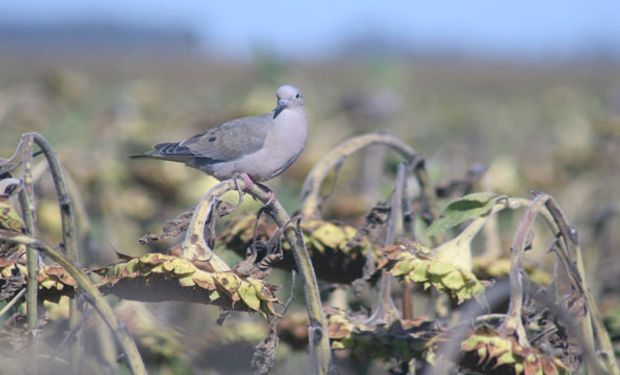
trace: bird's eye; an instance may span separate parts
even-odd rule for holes
[[[300,98],[300,93],[297,93],[295,97],[298,99]]]

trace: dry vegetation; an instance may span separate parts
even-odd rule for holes
[[[158,373],[303,373],[307,372],[368,373],[619,373],[613,350],[620,335],[620,309],[616,279],[620,264],[617,252],[620,197],[620,84],[617,65],[513,65],[505,63],[383,61],[300,65],[264,60],[250,66],[212,63],[197,60],[117,61],[114,65],[87,59],[69,61],[6,61],[0,63],[0,172],[4,191],[0,191],[0,302],[2,372],[97,373],[124,371]],[[286,81],[303,89],[312,122],[308,147],[301,160],[279,179],[269,182],[280,201],[265,208],[266,194],[255,186],[237,207],[236,182],[215,180],[173,163],[132,162],[125,157],[163,139],[181,138],[224,119],[267,111],[272,105],[273,88]]]

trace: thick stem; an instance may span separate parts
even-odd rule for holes
[[[535,219],[548,198],[545,196],[538,196],[529,205],[516,231],[511,248],[511,264],[509,277],[511,290],[509,306],[507,317],[503,324],[505,328],[510,332],[514,332],[520,345],[526,347],[530,346],[526,336],[525,330],[521,319],[524,293],[523,286],[523,259],[526,248],[530,243],[532,236],[532,232]]]
[[[111,332],[105,324],[97,321],[95,335],[96,333],[96,339],[100,348],[100,353],[105,370],[108,373],[119,373],[118,364],[117,366],[118,351],[114,341],[114,338]]]
[[[576,269],[568,268],[569,273],[576,273],[573,278],[573,281],[584,296],[586,300],[586,314],[582,323],[582,332],[583,338],[587,345],[586,350],[590,350],[589,357],[595,358],[595,352],[604,351],[602,358],[609,373],[616,375],[620,374],[620,369],[615,359],[613,347],[608,333],[603,324],[596,302],[587,286],[585,275],[585,268],[583,262],[583,258],[576,231],[568,223],[568,221],[556,201],[550,196],[546,203],[546,207],[549,213],[553,218],[563,239],[570,265],[574,265]]]
[[[316,276],[302,235],[294,228],[289,227],[285,229],[284,236],[291,245],[291,247],[298,271],[299,271],[304,289],[304,293],[309,320],[308,334],[309,340],[309,353],[311,361],[311,374],[317,374],[326,375],[330,373],[331,363],[331,351],[327,328],[326,320],[322,310],[322,306]],[[274,208],[276,213],[275,221],[280,226],[287,225],[290,219],[282,206],[278,203]],[[264,203],[269,199],[267,195],[265,200],[261,199]]]
[[[27,290],[26,288],[22,288],[4,307],[0,310],[0,319],[8,312],[9,312],[12,307],[18,302],[20,301],[22,297],[26,294]]]
[[[64,255],[45,244],[25,235],[17,235],[0,231],[0,238],[10,241],[27,245],[32,246],[42,252],[64,268],[76,281],[80,290],[84,293],[85,300],[92,305],[111,330],[122,348],[126,359],[133,374],[147,374],[144,364],[133,339],[127,332],[124,326],[119,323],[112,309],[100,292],[92,283],[86,274]]]
[[[349,139],[335,148],[322,158],[313,168],[308,175],[303,185],[301,196],[301,213],[303,218],[320,217],[320,207],[322,203],[320,196],[320,188],[323,181],[329,172],[339,165],[350,156],[360,150],[372,145],[378,144],[387,146],[393,149],[401,155],[407,163],[412,163],[416,156],[415,151],[410,147],[397,138],[389,134],[369,133]]]
[[[68,258],[75,264],[79,263],[78,253],[76,243],[76,227],[74,206],[66,184],[63,171],[57,155],[47,140],[38,133],[33,132],[22,135],[28,139],[32,139],[37,146],[41,149],[48,163],[58,199],[61,217],[62,235],[62,244]],[[72,360],[74,371],[79,372],[80,364],[83,359],[81,351],[81,333],[77,332],[71,348]],[[75,299],[71,299],[70,304],[69,327],[70,331],[75,329],[80,320],[80,313]]]
[[[411,194],[408,183],[407,178],[405,178],[403,184],[403,191],[401,205],[403,225],[403,233],[405,237],[415,241],[414,220],[411,201]],[[402,291],[402,318],[406,320],[413,319],[413,286],[409,283],[401,283]]]
[[[37,278],[39,270],[38,259],[38,252],[31,246],[27,246],[27,270],[28,274],[27,285],[27,294],[26,298],[27,302],[27,321],[29,330],[34,339],[37,335],[37,331],[38,311],[37,312],[38,302],[37,296],[38,290],[38,280]],[[33,221],[33,207],[24,189],[19,194],[19,199],[22,211],[27,234],[34,237],[35,233]]]
[[[329,374],[331,365],[331,353],[326,321],[322,309],[317,279],[302,235],[294,228],[288,225],[291,219],[279,201],[275,200],[271,206],[274,220],[279,227],[287,226],[284,230],[284,235],[291,246],[292,253],[296,263],[297,269],[301,277],[309,320],[309,349],[313,374]],[[250,194],[265,204],[269,201],[271,195],[254,185],[249,192]]]
[[[381,270],[381,276],[379,292],[379,301],[376,309],[372,315],[366,320],[365,324],[388,324],[397,319],[401,319],[401,315],[396,307],[391,296],[391,275],[384,270]],[[402,219],[402,206],[403,196],[406,184],[407,166],[401,163],[398,167],[394,190],[390,205],[390,213],[383,245],[386,246],[395,243],[399,220]]]
[[[36,359],[31,362],[33,372],[38,374],[38,364],[36,360],[38,353],[38,286],[39,256],[35,248],[31,245],[27,245],[27,273],[28,273],[26,298],[27,306],[27,324],[30,335],[32,357]],[[34,194],[32,183],[32,154],[33,140],[32,136],[24,136],[18,148],[22,153],[22,161],[24,165],[23,179],[24,187],[19,193],[19,199],[27,235],[32,237],[36,236],[36,226],[35,228],[36,216]]]
[[[219,271],[228,271],[230,268],[227,263],[214,253],[207,243],[204,237],[205,226],[210,217],[213,221],[215,216],[214,208],[219,197],[227,192],[235,189],[235,182],[232,180],[226,180],[215,185],[203,196],[194,211],[182,245],[183,253],[183,258],[190,260],[202,260],[209,261],[214,270]]]
[[[441,215],[436,200],[436,196],[425,167],[425,159],[418,158],[412,165],[413,167],[413,172],[419,185],[421,192],[422,201],[424,205],[423,210],[427,212],[430,217],[431,222],[436,220]],[[439,235],[432,238],[433,246],[443,242],[443,236]]]

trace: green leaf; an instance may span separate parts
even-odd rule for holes
[[[191,287],[195,285],[195,283],[191,275],[190,276],[186,276],[179,279],[179,282],[181,286],[186,287]]]
[[[496,366],[498,366],[517,363],[516,362],[516,360],[515,356],[512,352],[508,351],[503,354],[497,358],[496,359],[497,362]]]
[[[196,267],[191,263],[188,261],[184,259],[178,259],[173,262],[174,267],[173,270],[174,274],[179,275],[187,275],[192,274],[196,271]]]
[[[480,192],[467,195],[457,200],[451,202],[444,210],[440,218],[434,221],[426,231],[428,236],[435,236],[444,232],[449,229],[454,227],[467,220],[479,217],[487,214],[497,202],[506,196],[485,192]]]
[[[216,300],[220,297],[219,293],[216,291],[214,291],[209,294],[209,300],[212,302]]]
[[[257,295],[257,291],[252,285],[246,282],[242,282],[237,290],[237,292],[245,304],[255,311],[258,311],[260,307],[260,301]]]
[[[333,224],[325,222],[319,227],[312,232],[311,236],[319,241],[324,245],[332,249],[337,249],[342,243],[346,243],[347,239],[346,233],[339,227]]]
[[[429,277],[428,272],[428,263],[421,261],[414,261],[412,269],[408,276],[412,281],[417,282],[423,282],[427,281]]]
[[[240,281],[237,276],[231,273],[221,272],[214,274],[214,278],[221,287],[230,293],[234,294],[239,286]]]
[[[465,279],[459,270],[455,270],[443,277],[441,281],[443,285],[452,290],[457,290],[465,286]]]
[[[442,276],[447,274],[451,272],[455,269],[455,267],[447,263],[446,263],[439,261],[432,260],[428,269],[428,273],[432,275]]]
[[[408,274],[412,269],[412,259],[405,259],[398,261],[392,269],[390,273],[394,276],[399,276]]]

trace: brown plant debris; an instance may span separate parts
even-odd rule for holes
[[[67,273],[64,268],[58,265],[50,265],[41,267],[38,274],[39,290],[38,297],[40,301],[48,301],[57,303],[62,296],[74,297],[77,283],[74,278]],[[27,269],[24,264],[4,258],[0,258],[0,299],[7,300],[11,298],[20,290],[26,287],[27,279]]]
[[[162,241],[179,235],[187,231],[193,215],[194,210],[190,210],[181,213],[172,219],[166,221],[162,227],[162,233],[148,233],[142,236],[138,241],[140,244],[144,245],[153,242]],[[218,218],[223,217],[231,213],[234,209],[232,205],[223,201],[218,201],[217,203],[216,210]],[[211,235],[207,235],[206,238],[211,238]],[[204,230],[209,230],[208,225]]]
[[[512,336],[503,336],[489,327],[480,327],[471,333],[466,339],[461,342],[461,350],[466,354],[462,363],[464,367],[481,371],[487,374],[496,374],[535,375],[539,374],[552,375],[569,374],[568,369],[560,359],[547,356],[538,349],[533,347],[525,347],[519,344],[517,339]]]
[[[365,253],[372,248],[366,239],[354,240],[358,231],[354,227],[315,219],[301,221],[301,229],[318,278],[326,282],[341,283],[349,283],[362,276],[363,268],[365,261]],[[248,248],[252,243],[254,239],[267,240],[278,229],[274,223],[259,222],[255,235],[254,230],[256,219],[255,215],[248,215],[229,224],[220,237],[225,247],[245,256]],[[282,247],[283,260],[274,264],[275,267],[289,270],[293,268],[295,263],[288,242],[283,242]]]
[[[443,331],[435,321],[422,317],[409,320],[397,320],[387,326],[369,326],[363,323],[363,319],[357,319],[346,315],[343,311],[331,308],[326,308],[328,327],[328,334],[330,338],[332,349],[337,350],[349,350],[353,355],[366,359],[397,359],[401,361],[408,361],[415,358],[422,359],[432,362],[434,357],[437,344],[441,341],[440,337]]]

